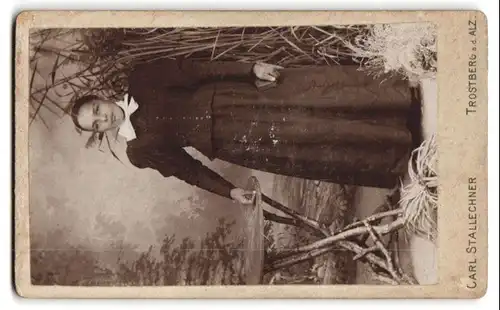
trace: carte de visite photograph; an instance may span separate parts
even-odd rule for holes
[[[242,285],[432,285],[438,283],[438,200],[437,103],[438,81],[437,26],[431,22],[410,22],[295,26],[128,28],[31,28],[29,37],[29,276],[32,286],[136,287]]]

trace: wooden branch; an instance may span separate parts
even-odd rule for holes
[[[396,205],[399,194],[399,192],[396,187],[390,194],[385,196],[385,202],[378,206],[375,210],[370,217],[366,218],[365,221],[373,222],[372,225],[379,225],[385,217],[392,216],[394,220],[403,213],[402,209],[394,209],[395,204]],[[342,230],[347,230],[353,227],[364,226],[363,221],[358,221],[347,226]],[[365,244],[369,237],[369,235],[367,234],[361,237],[359,241],[361,244]]]
[[[279,269],[288,267],[308,260],[322,255],[334,250],[340,248],[356,253],[359,259],[363,258],[374,278],[385,283],[393,284],[399,284],[403,283],[416,284],[417,282],[411,277],[401,271],[400,273],[396,272],[393,265],[389,265],[392,260],[387,260],[385,261],[371,251],[362,247],[351,241],[341,240],[336,243],[337,247],[333,245],[298,254],[299,255],[293,255],[277,260],[273,261],[265,267],[264,272],[267,273],[275,271]],[[376,246],[380,250],[380,244]],[[379,269],[383,271],[377,271],[376,269]]]
[[[395,231],[391,233],[388,247],[390,249],[393,262],[394,266],[405,282],[413,285],[418,284],[418,282],[413,276],[406,273],[405,273],[400,264],[399,251],[398,247],[399,239],[399,231],[395,230],[397,231]]]
[[[399,283],[393,279],[392,279],[389,277],[380,273],[376,272],[372,269],[369,269],[369,271],[371,275],[371,277],[378,281],[386,283],[392,285],[399,285]]]
[[[387,270],[387,268],[386,264],[383,259],[376,255],[372,252],[369,252],[364,255],[362,259],[370,264],[378,267],[382,269]],[[341,247],[357,254],[362,253],[365,249],[354,242],[344,240],[342,241],[337,242],[337,245]]]
[[[286,250],[278,254],[278,256],[287,256],[301,252],[305,252],[331,245],[341,240],[345,240],[356,236],[363,235],[369,233],[369,227],[358,227],[345,231],[341,232],[335,235],[330,236],[323,239],[307,245],[298,247],[287,251]],[[382,235],[384,235],[400,228],[404,226],[404,222],[402,218],[398,218],[397,220],[388,224],[372,227],[376,232]]]
[[[365,225],[369,230],[370,235],[374,241],[376,246],[383,254],[386,260],[386,269],[390,274],[393,280],[399,284],[404,283],[411,284],[415,284],[418,282],[403,271],[399,264],[399,258],[397,255],[397,248],[390,254],[388,250],[383,243],[380,237],[372,226],[367,222],[365,222]],[[391,234],[391,240],[389,240],[389,246],[394,245],[398,246],[394,241],[394,234],[397,234],[397,230]],[[397,258],[397,262],[394,259],[393,253],[395,253]],[[377,273],[374,269],[374,272],[380,276],[380,273]]]
[[[351,241],[342,240],[337,242],[336,246],[331,246],[314,250],[309,252],[303,253],[298,253],[298,255],[293,255],[271,261],[264,270],[265,273],[271,272],[281,268],[284,268],[318,256],[322,255],[340,247],[351,252],[357,253],[361,253],[364,249],[362,247]],[[371,264],[387,271],[387,266],[383,259],[374,254],[370,252],[365,254],[364,260],[365,260]]]
[[[264,217],[265,219],[271,221],[282,224],[294,226],[299,227],[306,229],[310,232],[317,237],[324,237],[323,233],[319,232],[315,229],[314,229],[307,225],[303,222],[295,218],[286,217],[280,216],[274,213],[264,210],[263,209]]]
[[[398,253],[399,231],[395,231],[390,235],[390,239],[388,243],[388,247],[391,251],[391,257],[394,264],[398,270],[401,275],[403,272],[400,266],[400,261]]]
[[[377,246],[373,246],[362,250],[360,253],[356,254],[353,258],[353,260],[357,260],[363,257],[367,254],[371,252],[373,252],[377,250],[378,248]]]
[[[263,209],[264,218],[267,220],[282,224],[300,227],[300,226],[304,226],[303,222],[295,218],[286,217],[280,216],[274,213],[264,210]]]
[[[361,260],[369,266],[374,278],[389,284],[399,284],[404,283],[413,284],[417,284],[417,281],[405,273],[399,266],[395,264],[393,259],[387,259],[388,255],[387,250],[381,241],[374,246],[367,249],[353,242],[354,241],[343,240],[339,240],[335,243],[338,247],[332,245],[316,249],[309,252],[305,252],[296,253],[294,250],[294,254],[272,262],[270,266],[276,267],[276,269],[269,269],[272,271],[280,268],[287,267],[300,262],[322,255],[335,249],[341,248],[355,253],[354,260]],[[384,227],[393,226],[392,230],[386,228],[381,230],[380,227],[373,227],[373,232],[392,233],[396,233],[398,228],[402,220],[398,218],[394,223],[381,226]],[[384,253],[385,260],[374,253],[377,249]],[[369,228],[365,227],[364,227],[369,234]]]
[[[326,236],[330,235],[328,229],[327,229],[317,221],[310,219],[289,208],[263,194],[262,195],[262,201],[263,201],[272,207],[279,210],[293,218],[298,220],[302,222],[313,229],[318,231],[322,233],[322,234]]]
[[[368,217],[364,220],[355,222],[348,225],[343,228],[342,231],[345,231],[351,229],[355,227],[364,225],[364,221],[372,222],[387,217],[391,216],[398,215],[398,216],[402,214],[402,209],[396,209],[394,210],[393,210],[377,213],[376,212],[372,215]]]
[[[315,234],[326,238],[307,245],[284,251],[276,255],[264,269],[265,273],[290,266],[316,257],[340,248],[355,253],[354,259],[362,261],[367,264],[374,278],[385,283],[394,284],[408,283],[415,284],[416,282],[412,277],[405,274],[399,265],[399,258],[394,259],[380,239],[382,235],[391,234],[391,241],[394,237],[393,234],[397,234],[399,229],[404,226],[404,220],[400,217],[402,210],[391,208],[395,205],[390,201],[398,193],[395,191],[386,197],[386,202],[377,208],[375,213],[362,221],[358,221],[347,226],[337,233],[333,235],[319,223],[304,216],[263,195],[262,198],[264,202],[290,216],[289,218],[276,215],[269,212],[265,213],[267,219],[291,225],[306,227],[313,230]],[[361,245],[350,239],[359,236],[373,237],[376,246],[365,247],[364,241]],[[387,224],[379,225],[382,220],[387,217],[392,217],[393,221]],[[375,254],[378,249],[383,254],[383,258]]]
[[[369,232],[370,235],[374,241],[379,250],[383,253],[387,262],[387,269],[393,278],[394,279],[399,282],[397,279],[401,278],[400,277],[398,273],[396,272],[391,256],[388,252],[386,248],[380,238],[375,231],[373,227],[369,225],[369,223],[365,221],[364,223]]]
[[[264,273],[268,273],[274,271],[278,269],[284,268],[303,262],[316,257],[324,254],[336,248],[335,246],[329,246],[331,247],[326,247],[318,249],[313,250],[299,255],[287,257],[279,260],[274,261],[267,265],[264,269]]]

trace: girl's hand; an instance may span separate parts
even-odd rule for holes
[[[257,78],[266,81],[272,82],[276,81],[279,77],[280,74],[278,70],[284,69],[283,68],[283,67],[275,65],[259,62],[257,62],[254,66],[253,68],[253,72]]]
[[[256,192],[244,190],[240,188],[235,188],[231,190],[230,195],[232,199],[240,203],[241,204],[246,205],[253,204],[255,198]]]

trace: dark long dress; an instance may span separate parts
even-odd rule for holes
[[[412,138],[406,124],[412,97],[408,85],[400,79],[375,79],[353,66],[335,66],[283,70],[281,84],[275,88],[259,91],[246,84],[218,84],[217,97],[213,104],[214,126],[213,134],[215,157],[240,165],[279,174],[338,183],[380,187],[394,187],[407,168],[408,156],[411,149]]]
[[[396,78],[374,78],[352,66],[327,66],[282,70],[278,84],[274,88],[260,89],[255,87],[251,64],[233,63],[186,63],[179,65],[171,60],[141,66],[131,75],[129,92],[139,104],[139,109],[131,118],[139,139],[129,142],[128,153],[132,163],[138,167],[156,169],[165,176],[173,176],[220,195],[228,196],[232,185],[188,155],[182,148],[192,146],[210,158],[216,158],[253,169],[279,174],[337,183],[388,188],[393,187],[405,172],[412,145],[412,137],[407,125],[411,102],[410,89],[406,82]]]

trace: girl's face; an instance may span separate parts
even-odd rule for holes
[[[82,105],[79,110],[77,117],[78,123],[83,129],[96,132],[104,132],[116,128],[121,125],[125,117],[124,111],[119,106],[112,102],[103,100],[93,100]]]

